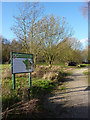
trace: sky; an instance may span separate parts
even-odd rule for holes
[[[44,15],[48,15],[52,14],[57,17],[57,16],[63,18],[61,17],[65,17],[67,22],[69,23],[69,25],[73,30],[73,36],[71,37],[74,37],[79,40],[80,40],[82,44],[83,42],[83,47],[84,49],[86,45],[88,40],[88,15],[85,19],[82,15],[82,11],[81,13],[80,8],[84,3],[80,2],[44,2],[39,4],[43,4],[44,8]],[[11,32],[11,27],[12,27],[14,23],[14,17],[13,19],[14,14],[16,17],[19,12],[19,9],[18,9],[21,3],[22,4],[21,2],[3,2],[2,5],[2,35],[5,39],[6,38],[11,41],[15,38],[16,38],[16,37],[13,32],[12,30]]]

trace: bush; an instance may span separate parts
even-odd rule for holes
[[[44,73],[43,79],[53,80],[57,78],[58,74],[53,72],[49,72],[45,74]]]
[[[87,65],[83,64],[81,64],[80,67],[87,67]]]
[[[68,66],[76,66],[78,64],[75,62],[70,62],[69,61]]]
[[[87,71],[86,69],[83,73],[86,75],[90,74],[89,73],[88,69]]]
[[[50,69],[47,67],[45,67],[41,66],[43,67],[38,66],[34,71],[33,73],[32,71],[32,77],[35,78],[40,78],[38,79],[43,78],[44,74],[47,74],[45,73],[50,72]]]
[[[36,74],[38,78],[42,78],[43,76],[46,72],[46,68],[45,67],[41,67],[37,72],[37,74]]]
[[[32,96],[40,95],[41,96],[45,95],[47,93],[52,91],[55,87],[56,85],[57,87],[57,83],[55,81],[47,80],[39,79],[35,81],[34,79],[31,90]]]
[[[63,79],[66,75],[66,74],[63,70],[60,70],[57,77],[57,80],[63,82],[65,80]]]

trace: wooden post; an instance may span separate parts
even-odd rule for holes
[[[15,89],[15,74],[12,74],[13,82],[13,89]]]

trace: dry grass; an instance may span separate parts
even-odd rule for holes
[[[27,114],[31,115],[31,118],[35,118],[33,116],[33,114],[37,114],[39,112],[37,107],[36,107],[39,100],[37,99],[33,99],[27,102],[21,101],[17,103],[16,103],[9,108],[8,108],[3,112],[2,113],[3,118],[5,119],[9,119],[9,117],[13,119],[12,117],[14,117],[12,116],[16,117],[16,119],[21,116],[22,117],[23,116],[24,117],[28,117],[25,115],[29,115]],[[18,115],[20,116],[17,116]]]
[[[49,67],[45,66],[36,66],[38,67],[34,69],[34,72],[32,72],[32,78],[36,78],[34,77],[39,78],[43,78],[44,74],[46,74],[46,73],[51,71],[51,69]]]
[[[5,79],[10,78],[11,80],[12,77],[11,70],[8,66],[2,73],[2,79]]]
[[[57,73],[61,70],[63,70],[65,72],[72,70],[74,68],[63,68],[59,66],[52,66],[51,70],[48,66],[42,66],[44,65],[40,66],[36,66],[38,67],[34,68],[34,72],[32,72],[31,77],[34,78],[42,78],[46,79],[51,80],[57,77]],[[2,75],[2,79],[7,79],[7,78],[11,79],[12,78],[11,69],[10,67],[7,67],[3,70]],[[25,73],[21,74],[16,74],[16,77],[24,77],[22,76],[27,77],[28,77],[28,73]]]
[[[47,73],[43,75],[43,79],[53,80],[57,78],[58,74],[53,72],[48,72],[50,73]]]

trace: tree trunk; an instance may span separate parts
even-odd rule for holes
[[[33,67],[36,68],[36,57],[35,55],[33,60],[34,64]]]
[[[49,61],[49,66],[51,69],[52,65],[52,61]]]

